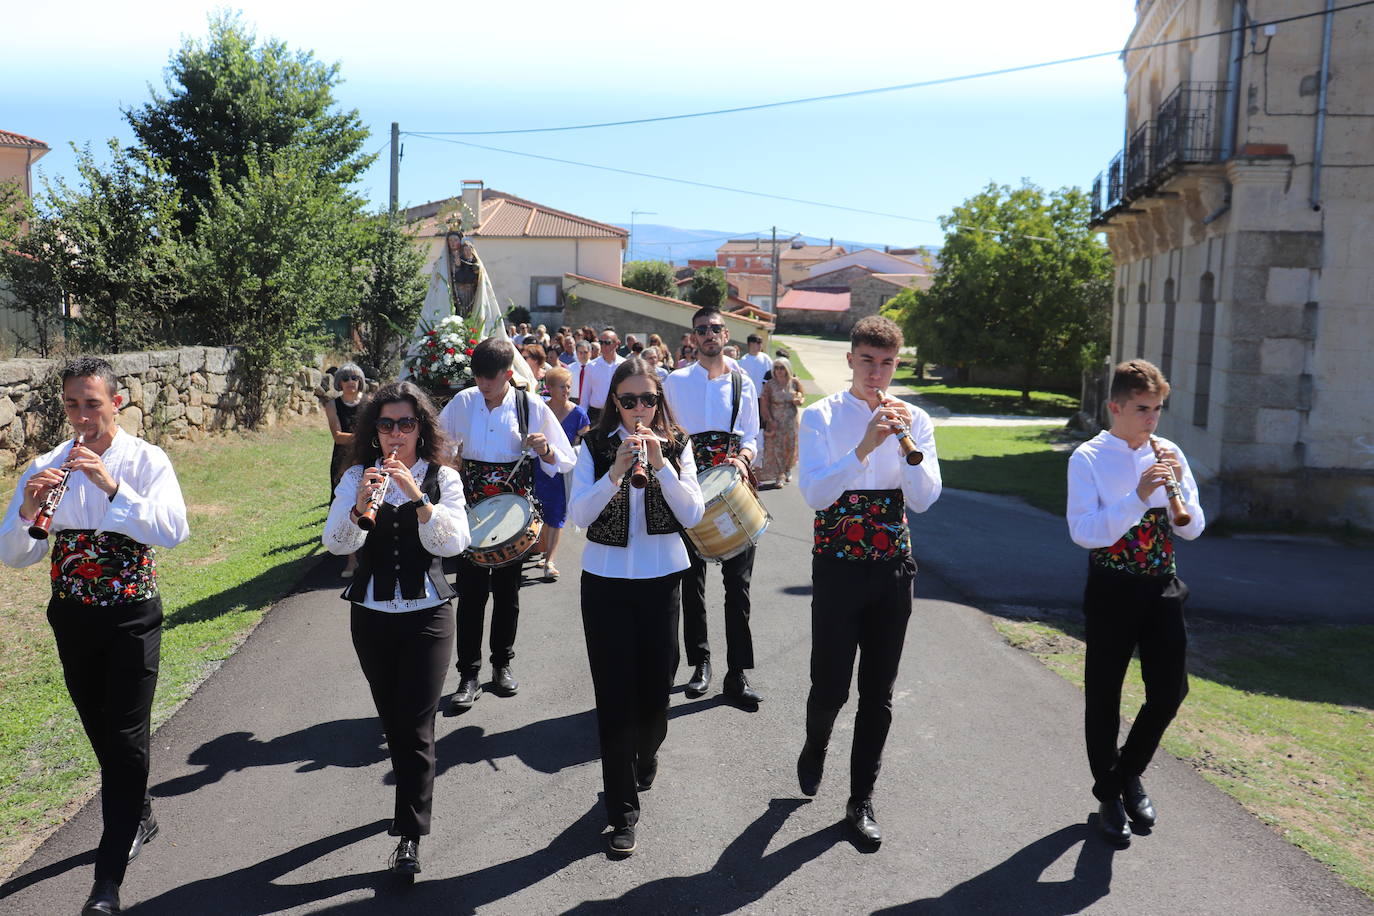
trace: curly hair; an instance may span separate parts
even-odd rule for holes
[[[869,315],[856,322],[851,331],[851,349],[861,345],[865,345],[885,350],[900,349],[903,343],[903,337],[899,326],[889,318],[879,315]]]
[[[1118,364],[1114,369],[1110,390],[1110,400],[1123,404],[1136,394],[1142,393],[1157,394],[1167,399],[1171,390],[1171,386],[1157,366],[1147,360],[1133,359]]]
[[[382,408],[389,404],[401,402],[409,403],[419,423],[420,438],[417,443],[417,456],[431,463],[447,463],[451,450],[448,440],[438,420],[438,414],[429,396],[412,382],[404,380],[383,385],[365,402],[356,419],[350,463],[367,467],[375,465],[382,456],[377,441],[376,425]]]

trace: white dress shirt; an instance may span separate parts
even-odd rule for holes
[[[441,426],[465,459],[493,463],[510,463],[519,459],[523,451],[516,408],[517,389],[509,385],[502,401],[494,410],[488,408],[480,390],[474,386],[459,392],[442,411],[439,418]],[[528,396],[529,411],[528,433],[543,433],[556,459],[551,463],[536,457],[530,459],[550,477],[572,470],[576,459],[561,424],[542,398],[532,394]]]
[[[574,401],[585,408],[589,406],[586,399],[587,392],[583,387],[586,383],[585,367],[591,363],[574,362],[566,367],[571,373],[570,383],[571,387],[570,399]]]
[[[471,538],[461,477],[452,468],[441,466],[438,473],[440,500],[432,506],[430,520],[418,524],[418,537],[424,549],[434,556],[446,557],[459,555],[468,548]],[[357,493],[364,471],[362,465],[354,465],[344,472],[337,487],[323,534],[323,545],[334,555],[347,555],[362,550],[368,534],[350,516],[350,510],[356,506]],[[357,603],[372,610],[396,613],[433,607],[441,601],[427,573],[424,577],[425,595],[419,599],[401,598],[399,580],[391,596],[376,596],[375,579],[369,582],[367,600]],[[388,486],[383,502],[395,508],[411,500],[398,486]],[[410,470],[417,483],[422,483],[429,467],[427,460],[419,459]]]
[[[1140,500],[1136,488],[1144,471],[1157,461],[1149,441],[1133,450],[1124,439],[1105,430],[1077,448],[1071,456],[1068,467],[1067,519],[1072,540],[1078,545],[1089,549],[1110,547],[1139,523],[1147,509],[1169,507],[1165,486],[1157,487],[1146,501]],[[1158,437],[1162,447],[1173,450],[1182,467],[1180,483],[1181,494],[1192,518],[1188,526],[1173,526],[1173,532],[1187,541],[1197,538],[1205,528],[1205,517],[1199,501],[1196,482],[1181,450],[1169,440]]]
[[[68,489],[55,513],[50,531],[73,530],[118,533],[147,546],[172,548],[189,537],[184,499],[170,461],[163,450],[118,428],[101,459],[118,488],[112,500],[81,471],[72,471],[67,480]],[[21,476],[0,529],[0,560],[12,567],[25,567],[38,562],[46,555],[49,541],[32,538],[28,532],[29,522],[20,518],[24,489],[29,479],[39,472],[64,464],[74,442],[70,439],[49,452],[36,458]]]
[[[625,357],[616,354],[613,362],[609,363],[599,355],[588,363],[582,370],[585,376],[585,398],[581,405],[587,408],[604,409],[610,389],[610,382],[617,366],[625,361]]]
[[[634,579],[656,578],[687,569],[690,562],[682,536],[677,533],[654,535],[648,533],[644,506],[645,490],[629,487],[630,512],[628,546],[621,548],[587,541],[582,554],[582,569],[595,575],[611,578]],[[690,442],[679,459],[680,474],[667,461],[661,470],[648,470],[659,482],[666,501],[683,527],[694,527],[704,516],[704,505]],[[584,448],[574,470],[571,497],[568,508],[569,516],[576,525],[586,529],[595,522],[617,491],[609,472],[596,480],[591,448]],[[622,425],[616,432],[623,442],[628,433]]]
[[[813,404],[803,411],[799,431],[799,486],[804,499],[813,510],[828,509],[846,490],[873,490],[902,489],[907,508],[914,512],[924,512],[938,499],[942,486],[932,423],[925,411],[909,404],[912,417],[910,434],[925,458],[920,464],[913,466],[906,464],[895,435],[888,437],[861,462],[856,453],[875,410],[847,389]]]
[[[741,399],[734,429],[729,428],[733,408],[731,396],[731,371],[710,380],[706,369],[697,361],[672,373],[663,382],[666,395],[676,420],[689,435],[710,431],[738,433],[741,438],[740,449],[748,449],[752,455],[758,455],[759,412],[758,393],[749,377],[741,372]]]
[[[744,354],[737,362],[749,376],[755,387],[756,392],[761,392],[764,384],[764,376],[772,369],[772,359],[765,354],[761,352],[757,354]]]

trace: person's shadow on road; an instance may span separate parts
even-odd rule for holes
[[[1088,823],[1067,826],[1031,843],[995,867],[950,889],[937,898],[928,898],[877,911],[873,916],[962,916],[969,913],[1014,911],[1022,916],[1066,916],[1080,912],[1110,893],[1114,849],[1101,839],[1091,817]],[[1042,873],[1078,843],[1082,843],[1072,879],[1055,882],[1041,880]]]

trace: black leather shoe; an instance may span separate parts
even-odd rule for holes
[[[411,876],[421,873],[421,868],[418,855],[418,840],[410,838],[402,838],[390,857],[389,864],[389,870],[396,875],[405,876]]]
[[[109,879],[100,879],[95,881],[81,912],[81,916],[105,916],[122,913],[118,895],[119,884]]]
[[[648,761],[639,763],[637,769],[636,788],[638,792],[647,792],[653,787],[658,768],[658,759],[656,755]]]
[[[1122,846],[1129,845],[1132,835],[1127,820],[1127,814],[1123,803],[1118,797],[1109,801],[1102,802],[1099,807],[1099,828],[1106,839],[1115,845]]]
[[[846,804],[846,820],[861,842],[868,845],[877,846],[883,841],[881,831],[875,819],[871,800],[865,799],[858,802],[851,801]]]
[[[763,699],[760,693],[752,687],[743,671],[732,671],[727,673],[723,683],[723,693],[731,700],[739,705],[749,707],[756,707]]]
[[[159,834],[159,825],[150,809],[147,816],[140,821],[137,831],[129,852],[128,861],[132,862],[140,853],[144,845]]]
[[[464,676],[460,678],[459,688],[452,697],[450,708],[456,712],[463,712],[469,710],[483,691],[477,676]]]
[[[1122,798],[1126,812],[1132,822],[1147,828],[1155,826],[1157,818],[1156,811],[1138,776],[1126,780],[1122,793]]]
[[[636,849],[635,828],[631,826],[613,828],[608,844],[609,853],[613,856],[620,858],[624,858],[633,854]]]
[[[821,783],[823,775],[825,756],[825,750],[814,750],[808,741],[804,746],[797,760],[797,776],[800,789],[803,794],[808,797],[814,797],[817,793]]]
[[[704,661],[696,666],[692,677],[685,686],[685,696],[694,699],[703,696],[709,688],[711,677],[711,667],[709,661]]]
[[[511,667],[506,664],[495,669],[491,690],[499,696],[508,697],[516,695],[519,689],[519,683],[514,676]]]

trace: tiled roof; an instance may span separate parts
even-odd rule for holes
[[[917,280],[927,277],[927,274],[919,273],[875,273],[873,275],[875,279],[883,280],[898,285],[905,287],[914,286]]]
[[[844,246],[831,246],[808,245],[795,248],[788,247],[780,251],[780,260],[823,260],[840,256],[846,253]]]
[[[484,189],[480,225],[471,235],[476,238],[511,237],[546,238],[595,238],[626,239],[629,231],[619,227],[591,220],[492,189]],[[421,235],[437,235],[445,231],[436,218],[438,213],[456,199],[450,198],[409,208],[406,215],[410,221],[420,221]]]
[[[0,130],[0,146],[16,147],[46,150],[50,148],[41,141],[19,134],[4,130]]]
[[[786,293],[778,304],[778,310],[798,310],[832,312],[846,312],[850,306],[850,291],[798,290],[794,289]]]
[[[733,239],[729,240],[717,248],[717,254],[742,253],[746,252],[751,253],[755,252],[771,254],[772,246],[772,239]],[[785,248],[790,243],[790,239],[778,239],[779,248]]]
[[[568,272],[565,276],[586,284],[602,287],[632,294],[638,297],[644,297],[694,312],[698,309],[697,305],[687,301],[664,297],[600,280]],[[772,323],[731,313],[732,317],[759,327],[772,327]]]

